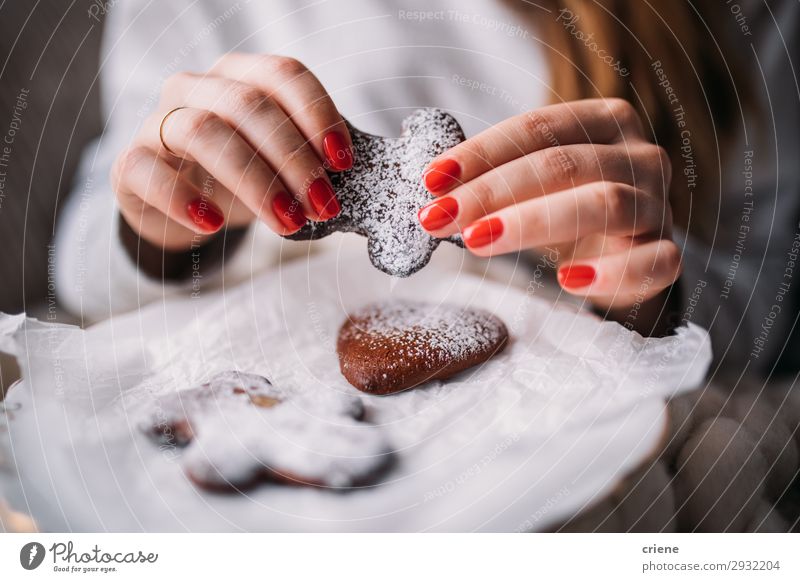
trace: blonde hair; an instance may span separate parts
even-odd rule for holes
[[[643,118],[648,137],[666,148],[673,161],[673,179],[670,197],[676,223],[706,239],[718,217],[721,162],[730,151],[740,126],[742,111],[754,101],[746,84],[738,83],[739,65],[731,60],[732,51],[723,51],[724,41],[713,25],[720,17],[719,10],[711,19],[705,16],[712,7],[708,1],[692,2],[687,0],[546,0],[506,0],[542,34],[551,74],[551,101],[557,102],[596,97],[621,97],[632,103]]]

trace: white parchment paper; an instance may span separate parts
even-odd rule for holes
[[[408,279],[394,281],[372,268],[361,256],[328,255],[284,265],[234,289],[154,305],[85,330],[46,324],[19,316],[0,317],[0,349],[17,354],[25,380],[10,392],[5,405],[14,409],[4,444],[18,490],[12,496],[47,529],[135,531],[447,531],[548,529],[606,494],[621,477],[653,453],[664,432],[664,398],[700,384],[712,356],[706,331],[691,324],[670,338],[646,339],[618,325],[572,309],[556,308],[531,292],[460,272],[429,268]],[[194,487],[184,476],[179,464],[180,450],[162,450],[142,435],[138,421],[157,395],[194,386],[216,372],[233,369],[262,374],[286,389],[359,393],[340,375],[335,350],[336,334],[347,313],[365,303],[394,297],[481,307],[499,315],[510,329],[511,341],[503,354],[450,380],[388,397],[362,395],[370,420],[384,429],[399,459],[383,485],[345,493],[265,484],[243,495],[210,494]]]

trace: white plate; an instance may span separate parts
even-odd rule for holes
[[[11,391],[7,403],[19,407],[9,425],[10,453],[17,463],[22,496],[43,529],[135,531],[508,531],[548,529],[606,495],[623,476],[652,454],[665,432],[664,398],[700,383],[711,357],[707,333],[693,325],[672,338],[648,339],[590,315],[556,307],[530,293],[464,273],[427,269],[406,280],[394,281],[375,271],[361,257],[325,256],[284,266],[225,293],[203,293],[201,298],[153,305],[86,330],[49,326],[6,316],[0,320],[0,347],[17,351],[26,380]],[[345,493],[264,484],[245,495],[210,494],[194,488],[184,477],[178,461],[161,452],[139,432],[136,417],[154,394],[191,386],[216,371],[233,368],[264,374],[283,387],[358,393],[339,374],[334,346],[337,329],[349,311],[367,302],[392,297],[479,306],[499,314],[511,331],[511,340],[505,353],[449,381],[388,397],[363,396],[370,418],[384,429],[397,452],[398,463],[381,486]]]

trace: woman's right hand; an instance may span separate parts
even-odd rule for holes
[[[337,215],[340,208],[325,170],[342,171],[353,166],[352,142],[342,117],[318,79],[297,60],[286,57],[231,53],[224,56],[205,74],[180,73],[166,79],[157,109],[145,122],[130,146],[117,157],[112,170],[112,179],[122,216],[139,237],[165,250],[180,251],[195,247],[226,225],[242,227],[259,218],[278,234],[285,235],[299,230],[308,220],[325,221]]]

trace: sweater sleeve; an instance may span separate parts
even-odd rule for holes
[[[149,0],[133,0],[114,4],[105,24],[103,45],[99,70],[104,131],[85,151],[70,195],[59,217],[55,240],[55,266],[57,294],[61,305],[86,322],[96,321],[170,295],[194,292],[198,287],[218,284],[223,275],[220,269],[211,267],[181,284],[149,278],[140,272],[121,243],[119,235],[119,213],[110,183],[109,172],[116,157],[133,139],[145,119],[157,106],[163,81],[178,71],[206,71],[219,56],[228,50],[234,35],[228,33],[238,24],[236,10],[220,11],[211,3],[176,0],[153,2]],[[248,268],[255,268],[259,258],[253,256],[253,239],[264,236],[252,231],[240,246],[239,255],[249,247]],[[234,258],[225,264],[237,265]],[[257,248],[263,254],[264,245]]]

